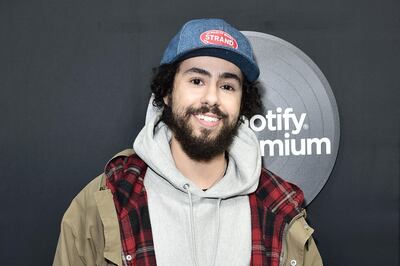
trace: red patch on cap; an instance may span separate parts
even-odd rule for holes
[[[210,31],[203,32],[200,36],[200,40],[205,44],[210,44],[230,47],[236,49],[238,48],[238,44],[237,42],[232,36],[225,32],[220,30],[208,30]]]

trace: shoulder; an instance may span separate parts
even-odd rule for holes
[[[85,230],[85,225],[93,223],[98,217],[98,213],[94,194],[99,190],[100,185],[102,177],[102,174],[95,178],[82,189],[75,197],[71,202],[68,208],[64,214],[62,220],[62,227],[68,227],[72,231],[73,235],[77,236],[81,235]]]
[[[126,158],[131,157],[135,154],[132,149],[127,149],[114,155],[106,164],[103,172],[89,182],[74,198],[71,202],[68,208],[63,217],[62,223],[68,225],[76,225],[80,221],[88,221],[94,217],[96,217],[98,214],[96,199],[96,195],[100,191],[105,190],[106,188],[107,171],[111,170],[118,165],[119,165],[120,161]]]
[[[255,193],[256,197],[258,201],[262,202],[263,206],[271,212],[277,214],[288,215],[294,217],[303,210],[304,198],[303,193],[300,188],[293,184],[276,175],[270,171],[263,168],[261,172],[260,177],[259,185]]]

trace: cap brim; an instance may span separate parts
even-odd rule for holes
[[[233,63],[240,68],[242,72],[246,77],[248,81],[252,82],[258,79],[260,72],[259,67],[246,57],[239,53],[235,51],[231,50],[212,47],[204,47],[204,48],[187,51],[187,52],[174,59],[171,63],[184,60],[190,58],[198,56],[211,56],[221,58]]]

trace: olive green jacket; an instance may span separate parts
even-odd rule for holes
[[[73,200],[64,215],[61,224],[61,230],[53,264],[54,266],[109,265],[123,265],[119,223],[113,200],[113,196],[110,190],[106,188],[104,174],[101,174],[89,183]],[[321,258],[315,243],[312,237],[313,229],[305,222],[305,211],[298,215],[290,222],[287,230],[285,236],[283,255],[281,261],[281,265],[286,266],[318,266],[323,265]],[[123,155],[128,156],[132,154],[134,150],[128,149],[114,156],[118,156]]]

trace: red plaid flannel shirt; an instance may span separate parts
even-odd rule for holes
[[[129,156],[119,156],[110,161],[106,167],[107,186],[112,191],[120,225],[122,247],[124,255],[123,260],[124,264],[128,266],[134,265],[149,266],[156,265],[156,261],[146,194],[143,182],[147,166],[136,154]],[[255,192],[249,195],[251,214],[252,236],[251,266],[279,266],[284,232],[285,227],[295,216],[301,212],[304,199],[302,191],[294,185],[284,181],[280,178],[267,170],[263,169],[260,176],[259,186]]]

